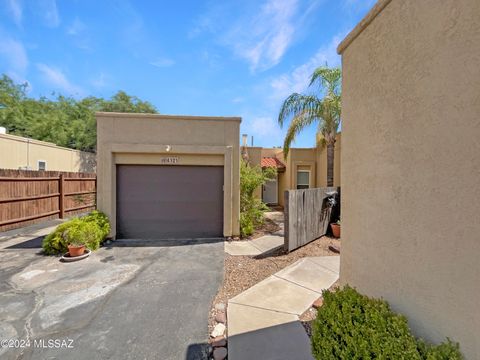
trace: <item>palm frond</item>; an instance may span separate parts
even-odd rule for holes
[[[308,126],[319,119],[317,116],[307,113],[301,113],[294,117],[291,122],[288,129],[284,140],[283,153],[285,158],[287,158],[291,144],[299,133]]]
[[[336,95],[338,96],[340,92],[341,82],[341,68],[336,68],[320,67],[315,69],[311,77],[309,86],[311,86],[318,83],[318,86],[326,91],[326,96]]]
[[[322,111],[322,103],[316,96],[312,95],[304,95],[296,93],[292,93],[282,104],[278,118],[278,123],[282,128],[287,119],[291,117],[296,117],[302,114],[307,114],[319,116]]]
[[[327,144],[327,142],[324,136],[321,132],[318,132],[316,136],[316,146],[323,149]]]

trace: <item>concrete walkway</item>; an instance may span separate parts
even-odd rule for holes
[[[284,237],[276,235],[266,235],[259,238],[251,240],[243,241],[235,241],[225,242],[225,252],[230,255],[237,256],[243,255],[246,256],[254,256],[270,252],[284,245]]]
[[[253,240],[225,242],[225,252],[230,255],[237,256],[255,256],[273,251],[283,246],[284,244],[284,216],[283,212],[275,211],[270,211],[265,213],[265,216],[276,223],[280,229],[276,232],[270,235],[266,235]]]
[[[299,316],[309,308],[315,300],[321,296],[323,290],[329,288],[339,277],[340,256],[326,256],[324,257],[309,257],[301,259],[229,300],[227,312],[229,360],[246,360],[251,359],[274,360],[312,360],[310,341],[303,326],[299,320]]]

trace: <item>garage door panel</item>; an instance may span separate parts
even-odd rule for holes
[[[177,238],[218,237],[223,235],[223,167],[217,166],[169,166],[117,165],[117,238]]]

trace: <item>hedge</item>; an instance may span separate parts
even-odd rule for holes
[[[370,298],[360,294],[353,288],[347,286],[335,292],[325,291],[323,295],[323,305],[319,310],[312,327],[312,351],[315,358],[319,360],[340,359],[350,360],[359,359],[366,360],[370,359],[441,360],[458,360],[463,359],[458,344],[451,342],[448,338],[445,343],[435,346],[414,337],[409,329],[407,319],[403,316],[393,312],[386,301]]]

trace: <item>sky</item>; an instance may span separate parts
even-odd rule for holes
[[[160,113],[188,115],[242,116],[241,132],[254,137],[254,145],[266,147],[281,146],[286,129],[277,125],[278,108],[290,93],[307,91],[309,77],[315,68],[323,65],[340,66],[341,60],[336,53],[337,45],[365,15],[376,0],[233,0],[202,1],[130,0],[0,0],[0,72],[8,75],[17,82],[28,82],[30,97],[50,96],[54,93],[80,98],[91,95],[108,98],[120,89],[154,104]],[[315,127],[310,127],[297,138],[294,147],[312,147],[315,142]]]

